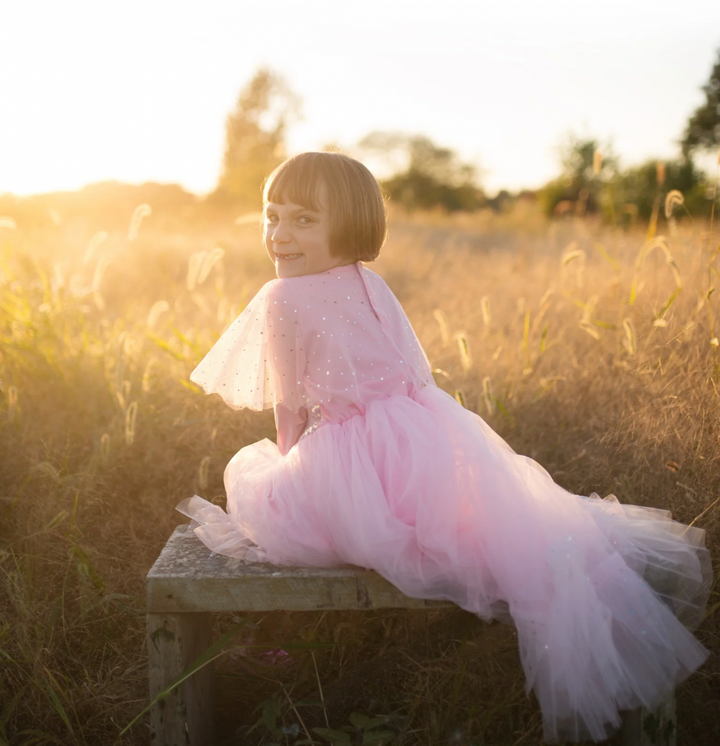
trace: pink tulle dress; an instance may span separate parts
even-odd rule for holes
[[[621,504],[614,498],[576,496],[559,487],[535,461],[515,453],[485,422],[435,385],[426,355],[397,299],[379,275],[358,263],[316,274],[268,282],[218,341],[190,377],[208,393],[218,393],[232,408],[275,408],[279,445],[266,439],[241,449],[226,467],[227,512],[195,495],[177,507],[192,519],[196,534],[214,552],[251,561],[304,566],[329,566],[347,563],[374,569],[409,596],[450,600],[483,618],[509,619],[516,626],[528,691],[534,690],[543,712],[545,740],[605,739],[620,723],[619,710],[655,706],[706,659],[708,652],[687,629],[698,623],[708,597],[711,573],[703,531],[674,522],[667,511]]]

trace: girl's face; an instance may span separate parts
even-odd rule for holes
[[[353,262],[345,257],[330,255],[330,222],[327,207],[327,188],[322,184],[318,193],[318,210],[314,211],[297,204],[289,202],[275,203],[266,203],[264,210],[264,243],[269,256],[274,263],[277,277],[282,278],[295,277],[323,272]]]

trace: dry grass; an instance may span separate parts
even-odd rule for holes
[[[109,744],[146,703],[146,653],[144,647],[144,576],[179,518],[172,506],[193,492],[221,500],[223,466],[240,446],[272,434],[272,417],[233,412],[187,383],[189,373],[227,323],[271,274],[253,226],[210,224],[173,234],[136,215],[130,232],[98,236],[75,224],[42,230],[0,223],[0,408],[0,744]],[[438,383],[487,419],[517,450],[538,459],[562,485],[577,493],[615,493],[623,501],[669,508],[679,520],[706,528],[716,567],[720,564],[718,373],[718,347],[713,326],[714,240],[693,222],[669,223],[666,242],[647,243],[644,235],[608,232],[587,221],[546,224],[527,204],[512,216],[394,218],[389,242],[376,266],[403,302],[434,366]],[[256,614],[252,627],[218,667],[222,678],[221,720],[228,744],[294,743],[298,712],[307,727],[347,725],[354,711],[381,716],[375,728],[402,733],[399,744],[533,744],[541,742],[538,706],[525,697],[512,627],[483,624],[467,613]],[[716,655],[679,690],[679,744],[715,744],[720,738],[716,715],[720,668]],[[720,652],[720,611],[707,617],[697,635],[714,653]],[[147,743],[147,723],[141,720],[120,743]],[[266,655],[242,643],[289,649],[290,657]],[[297,642],[328,642],[317,650],[291,648]],[[252,734],[244,727],[261,719]],[[219,630],[233,620],[218,618]]]

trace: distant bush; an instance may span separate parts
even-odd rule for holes
[[[675,159],[660,161],[652,159],[631,168],[621,169],[615,156],[611,154],[609,146],[601,147],[597,140],[577,138],[571,135],[567,143],[561,150],[561,175],[547,183],[538,193],[540,206],[547,217],[560,217],[565,214],[583,215],[600,214],[605,221],[614,224],[629,224],[638,219],[648,220],[659,211],[667,194],[674,190],[681,192],[688,212],[694,216],[708,216],[712,210],[713,189],[706,176],[695,164],[691,158],[680,155]]]
[[[600,211],[601,195],[604,181],[614,176],[617,170],[617,159],[612,152],[609,145],[601,145],[596,139],[584,139],[570,134],[567,143],[560,147],[560,157],[561,173],[559,177],[549,182],[539,192],[540,205],[547,216],[551,216],[571,211],[579,215],[592,214]]]
[[[106,181],[87,185],[80,190],[33,195],[28,197],[19,197],[9,194],[0,196],[0,214],[9,216],[25,228],[33,227],[39,229],[55,226],[82,225],[84,229],[126,232],[131,217],[138,204],[149,204],[152,209],[154,222],[161,221],[164,225],[170,222],[174,224],[195,217],[201,204],[199,198],[176,184],[163,184],[151,182],[139,185],[127,184],[115,181]]]
[[[694,216],[709,215],[712,205],[712,193],[704,175],[695,165],[692,160],[680,158],[672,161],[661,161],[649,160],[640,165],[618,173],[609,185],[608,199],[604,207],[605,216],[610,218],[614,215],[618,221],[626,211],[628,205],[634,205],[633,212],[641,219],[649,219],[657,205],[663,204],[666,194],[675,189],[682,193],[687,210]]]
[[[403,164],[398,171],[389,178],[382,180],[382,185],[389,195],[392,201],[409,211],[441,209],[447,212],[465,211],[470,212],[486,205],[486,198],[477,181],[477,170],[473,165],[462,162],[453,150],[438,145],[426,136],[383,132],[372,132],[359,143],[360,150],[376,153],[389,160],[399,157]]]

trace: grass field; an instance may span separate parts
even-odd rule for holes
[[[219,221],[170,224],[139,213],[131,230],[101,235],[81,221],[40,226],[0,221],[0,744],[147,744],[147,717],[119,735],[147,703],[143,578],[180,517],[172,508],[194,492],[221,502],[223,466],[241,446],[274,434],[272,415],[233,412],[189,383],[188,375],[233,317],[272,274],[255,226]],[[392,217],[388,242],[375,266],[402,301],[433,364],[437,383],[485,418],[518,451],[538,459],[561,485],[579,494],[615,493],[621,501],[670,509],[678,520],[705,528],[716,568],[720,567],[720,432],[717,385],[720,371],[715,260],[719,231],[686,217],[661,221],[651,242],[645,226],[629,231],[609,230],[590,220],[545,221],[530,203],[503,215]],[[511,746],[541,743],[540,709],[525,694],[513,628],[458,612],[254,614],[219,664],[221,721],[225,744],[293,744],[314,727],[354,727],[353,743],[383,730],[398,734],[395,743]],[[717,708],[720,685],[720,593],[716,583],[707,616],[696,634],[715,655],[678,690],[679,745],[709,746],[720,742]],[[224,617],[216,620],[219,631],[235,623]]]

